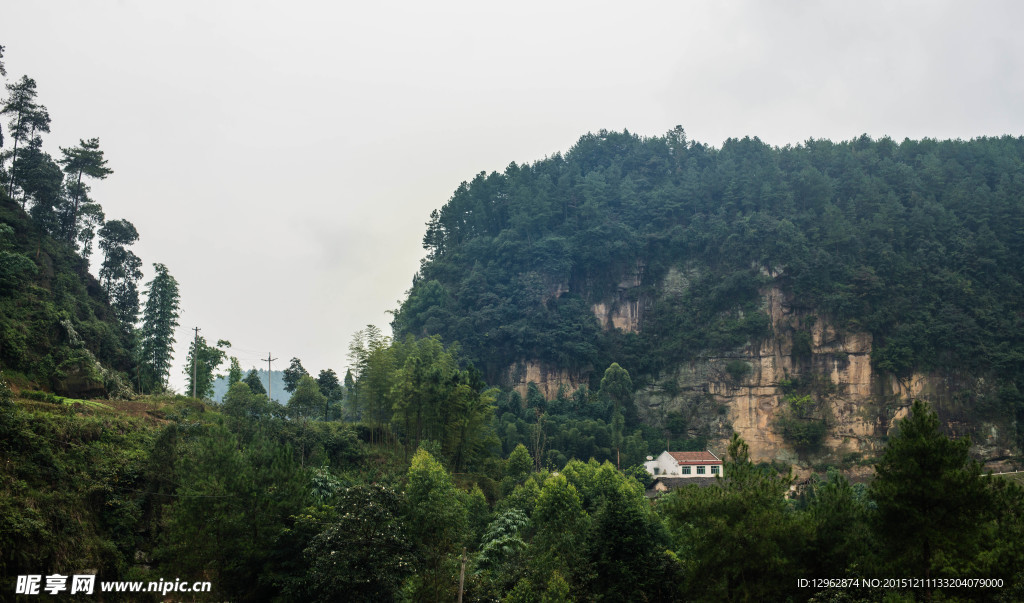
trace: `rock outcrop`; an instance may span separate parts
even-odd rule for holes
[[[606,330],[617,329],[627,332],[639,332],[641,322],[641,303],[637,291],[641,284],[645,265],[641,262],[637,262],[635,266],[628,270],[618,284],[616,292],[609,298],[593,304],[591,308],[601,327]]]
[[[508,381],[519,394],[525,398],[529,383],[534,383],[545,398],[551,400],[556,398],[561,387],[566,387],[570,393],[587,380],[585,375],[562,369],[549,367],[538,362],[523,361],[512,366],[509,371]]]
[[[871,333],[841,331],[826,317],[805,309],[796,309],[779,286],[770,285],[763,292],[763,310],[770,316],[771,336],[728,353],[703,356],[673,368],[636,393],[637,410],[643,422],[658,426],[666,425],[670,417],[682,418],[690,438],[706,439],[713,450],[723,453],[734,430],[748,442],[752,461],[776,461],[793,464],[799,474],[808,474],[813,466],[834,465],[845,467],[851,474],[867,473],[896,422],[905,416],[913,399],[931,401],[952,436],[971,435],[975,457],[990,461],[1014,455],[1012,417],[988,419],[963,413],[964,400],[996,394],[980,378],[918,373],[904,379],[877,372],[871,365],[872,339]],[[799,451],[781,435],[780,419],[787,411],[786,391],[795,383],[813,383],[813,398],[826,430],[818,447]],[[591,305],[602,328],[636,332],[641,328],[644,303],[638,293],[644,265],[638,264],[634,275],[631,270],[612,297]],[[553,399],[563,385],[575,390],[588,376],[525,361],[511,368],[508,379],[523,396],[529,382],[534,382],[546,398]],[[688,276],[673,269],[662,284],[665,294],[688,285]]]
[[[890,430],[906,414],[913,398],[932,402],[952,435],[972,435],[974,456],[990,460],[1012,454],[1013,441],[1000,435],[1013,432],[1002,424],[977,419],[957,420],[952,401],[969,392],[983,392],[984,384],[972,379],[970,383],[955,383],[940,375],[915,374],[906,380],[880,374],[871,365],[872,335],[862,332],[845,333],[835,328],[828,319],[811,312],[794,311],[782,290],[773,286],[764,291],[764,308],[771,318],[772,336],[732,353],[698,358],[677,368],[654,384],[636,393],[638,410],[643,421],[660,426],[671,412],[685,417],[691,435],[708,437],[713,449],[724,451],[733,430],[748,442],[752,461],[784,461],[793,464],[799,473],[808,473],[811,466],[829,464],[845,466],[855,473],[869,471],[870,461],[879,453]],[[783,437],[777,421],[786,408],[785,389],[797,379],[815,382],[815,396],[827,429],[820,446],[813,452],[798,453]]]

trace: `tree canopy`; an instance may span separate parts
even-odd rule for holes
[[[839,329],[872,333],[874,367],[895,375],[934,369],[991,372],[1022,387],[1024,340],[1020,340],[1024,276],[1023,199],[1024,138],[1005,137],[942,141],[860,137],[843,143],[817,139],[777,149],[755,138],[729,139],[719,149],[691,141],[679,127],[662,137],[644,138],[628,132],[600,132],[583,136],[570,151],[527,165],[510,164],[502,173],[480,174],[459,186],[445,206],[431,215],[423,242],[428,254],[394,320],[395,335],[438,335],[446,342],[457,342],[490,383],[506,381],[511,366],[525,358],[589,375],[594,390],[604,368],[617,361],[636,381],[699,354],[731,350],[769,334],[760,292],[768,283],[783,288],[800,308],[811,308],[831,317]],[[640,333],[601,330],[592,308],[594,304],[638,304]]]

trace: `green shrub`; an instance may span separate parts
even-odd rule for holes
[[[735,359],[728,362],[725,369],[730,378],[735,382],[740,382],[752,372],[752,367],[745,361],[739,359]]]

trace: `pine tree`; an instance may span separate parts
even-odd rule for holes
[[[80,210],[87,199],[88,187],[82,183],[82,176],[87,176],[97,179],[104,179],[114,171],[106,167],[103,151],[99,149],[99,138],[93,138],[87,141],[80,140],[80,146],[69,148],[60,148],[64,158],[59,160],[66,174],[73,177],[74,181],[68,183],[69,202],[65,224],[64,238],[72,244],[79,235]]]
[[[35,137],[37,132],[49,132],[50,117],[45,107],[37,104],[35,100],[37,95],[36,84],[35,80],[24,75],[19,81],[6,86],[9,93],[8,99],[0,110],[0,114],[11,115],[8,129],[14,141],[12,153],[12,167],[8,184],[8,192],[11,197],[15,197],[16,173],[15,167],[18,162],[18,149],[19,143],[31,141]]]
[[[59,231],[59,221],[57,210],[63,200],[63,185],[64,173],[50,155],[41,149],[41,143],[38,139],[30,142],[23,152],[16,166],[16,179],[26,198],[32,202],[29,212],[36,224],[49,234],[56,235]]]
[[[246,375],[243,381],[245,383],[249,386],[251,391],[256,394],[267,395],[267,391],[259,376],[259,372],[253,367]]]
[[[870,488],[871,497],[877,505],[877,533],[887,550],[883,557],[891,563],[892,575],[927,578],[971,576],[971,564],[986,545],[984,527],[993,517],[993,496],[979,463],[968,457],[969,438],[951,439],[940,432],[938,415],[922,402],[914,401],[910,414],[898,424],[898,433],[891,438],[880,461],[876,466],[876,477]]]

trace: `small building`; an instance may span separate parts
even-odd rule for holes
[[[656,458],[651,458],[644,464],[647,471],[656,478],[662,477],[675,478],[705,478],[724,477],[723,461],[710,451],[686,452],[688,451],[679,452],[665,451]]]

